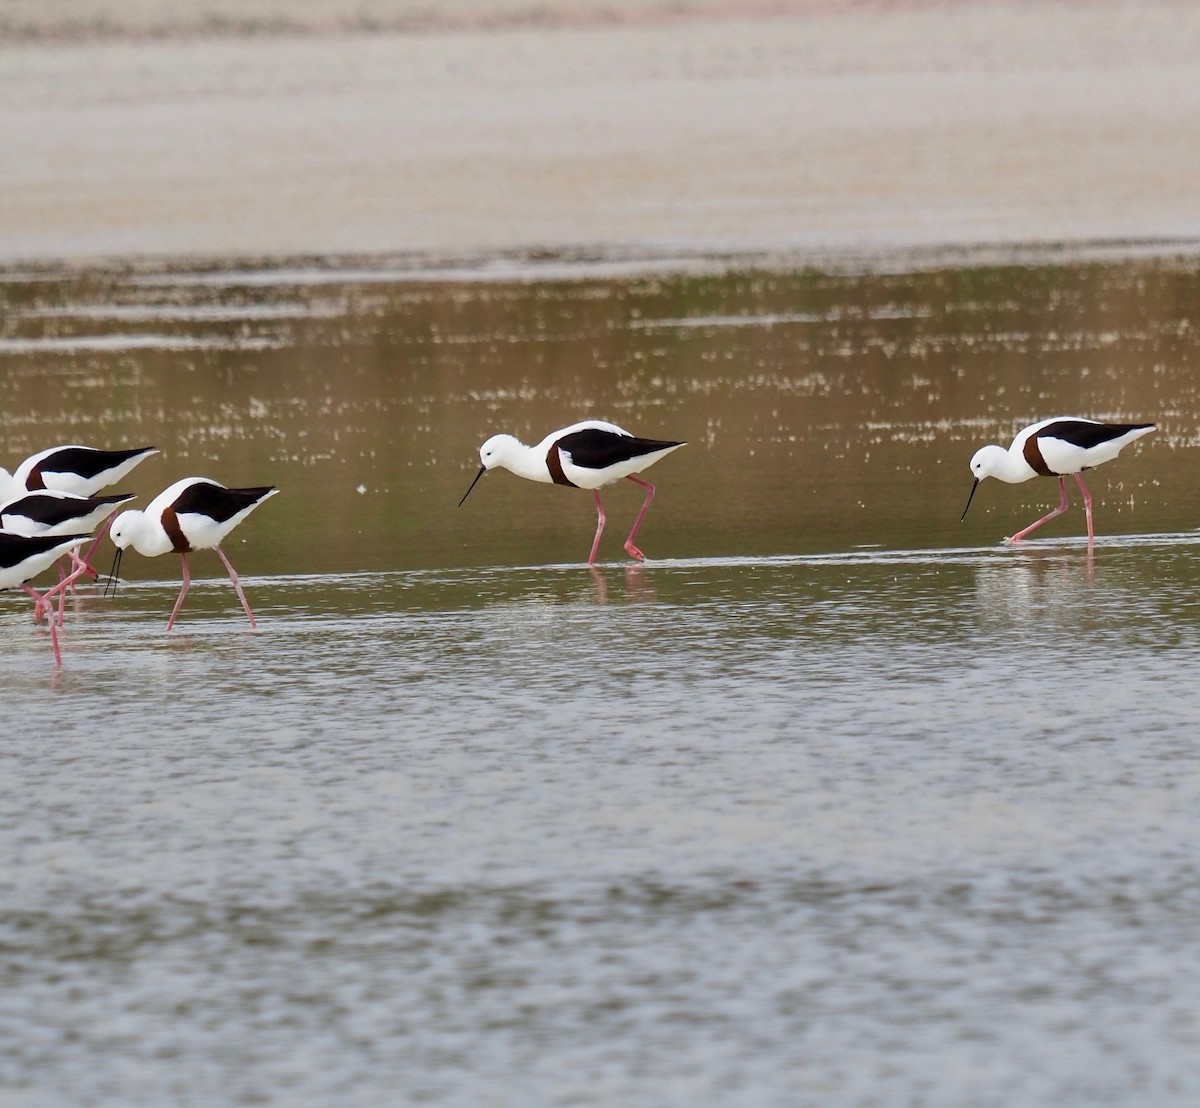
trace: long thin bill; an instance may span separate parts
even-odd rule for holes
[[[461,507],[479,480],[487,470],[487,466],[482,466],[465,494],[460,501],[458,506]]]
[[[960,522],[964,521],[975,492],[979,484],[980,479],[976,478],[973,485],[965,508],[960,518]]]
[[[108,578],[103,594],[106,598],[111,592],[115,595],[120,565],[123,554],[123,548],[117,547],[113,565]]]

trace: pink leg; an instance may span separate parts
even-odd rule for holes
[[[86,562],[75,572],[67,577],[60,583],[59,600],[57,612],[57,624],[61,626],[64,621],[65,605],[66,597],[69,590],[74,595],[74,584],[76,580],[84,570]]]
[[[101,542],[108,534],[114,515],[111,515],[104,521],[93,542],[82,557],[87,567],[87,573],[94,579],[98,579],[99,574],[91,564],[93,556]]]
[[[27,583],[23,582],[20,587],[35,600],[34,619],[35,623],[39,622],[43,617],[46,606],[45,598]]]
[[[77,567],[82,563],[84,573],[90,575],[93,580],[97,580],[99,575],[96,569],[73,552],[69,552],[69,556]],[[63,568],[63,558],[56,563],[56,568],[60,582],[68,575]]]
[[[601,538],[605,527],[606,519],[598,488],[593,490],[598,514],[598,522],[594,540],[588,560],[588,565],[594,565],[595,563]]]
[[[190,586],[190,576],[186,554],[181,554],[182,570],[182,587],[169,619],[166,630],[169,632],[172,628],[179,611]]]
[[[648,508],[655,495],[655,486],[636,477],[630,475],[628,479],[648,490],[645,499],[624,547],[627,553],[632,557],[639,560],[644,560],[644,555],[634,544],[634,539],[642,523]]]
[[[1068,505],[1065,478],[1060,476],[1059,480],[1061,496],[1060,505],[1046,515],[1005,541],[1009,543],[1015,543],[1021,540],[1035,529],[1066,511]]]
[[[90,573],[94,579],[98,577],[96,571],[72,549],[66,554],[75,567],[75,572],[63,578],[60,583],[62,590],[59,594],[58,621],[62,625],[67,592],[75,593],[74,585],[77,578],[86,573]],[[62,574],[60,561],[60,575]]]
[[[1088,542],[1089,548],[1093,545],[1094,539],[1092,508],[1092,499],[1088,490],[1082,480],[1081,474],[1077,473],[1074,476],[1079,486],[1083,497],[1088,533]]]
[[[51,622],[50,627],[52,642],[56,668],[61,669],[62,665],[62,658],[57,635],[57,628],[54,622]]]
[[[232,583],[252,628],[256,628],[256,622],[242,590],[239,579],[232,566],[219,546],[215,546],[214,549],[227,569]]]
[[[47,591],[42,598],[43,603],[52,598],[55,593],[59,594],[59,607],[57,615],[49,620],[51,636],[56,668],[62,668],[62,658],[57,633],[57,627],[62,621],[63,606],[66,591],[83,571],[81,566],[53,588]]]
[[[86,569],[86,565],[72,550],[69,555],[77,564],[75,570],[41,596],[41,602],[49,609],[49,601],[57,594],[59,598],[56,620],[51,622],[52,628],[57,622],[59,626],[63,623],[66,593],[72,589],[76,580]]]

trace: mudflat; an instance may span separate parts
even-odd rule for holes
[[[818,253],[1028,244],[1189,243],[1200,237],[1200,7],[1170,0],[1141,3],[897,2],[667,3],[457,0],[436,10],[405,0],[355,5],[338,1],[221,0],[184,4],[10,0],[0,23],[0,145],[5,151],[5,186],[0,192],[0,258],[6,261],[404,253],[455,255],[523,251]]]

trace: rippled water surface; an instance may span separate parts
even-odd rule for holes
[[[374,270],[35,272],[8,275],[0,347],[6,465],[51,442],[157,443],[129,485],[144,498],[187,473],[282,488],[228,543],[261,625],[251,633],[215,558],[201,554],[177,631],[162,632],[179,583],[176,560],[135,561],[115,598],[83,587],[68,608],[60,673],[22,595],[0,597],[10,714],[0,753],[0,1092],[4,1105],[89,1104],[1193,1104],[1200,1100],[1200,664],[1196,268],[1180,261],[868,274],[780,273],[494,281]],[[645,566],[618,558],[639,490],[612,488],[603,564],[583,566],[595,522],[590,496],[492,473],[459,510],[483,437],[504,428],[528,440],[589,414],[690,443],[652,471],[660,490],[641,536]],[[1056,500],[1053,484],[983,485],[962,525],[973,448],[1058,413],[1159,421],[1158,431],[1091,476],[1099,540],[1089,553],[1078,506],[1020,549],[995,544]]]

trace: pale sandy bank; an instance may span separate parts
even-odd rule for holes
[[[820,3],[593,3],[453,0],[445,5],[307,0],[172,5],[99,0],[8,0],[0,35],[0,148],[4,151],[0,214],[0,259],[94,260],[107,256],[278,256],[415,251],[439,254],[562,249],[816,253],[954,245],[1200,239],[1200,6],[1189,3]]]

